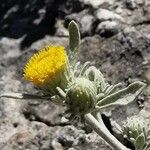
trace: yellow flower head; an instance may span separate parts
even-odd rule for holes
[[[26,65],[24,69],[24,78],[29,81],[30,81],[35,85],[41,87],[49,86],[50,84],[54,84],[54,81],[55,83],[57,79],[59,83],[60,81],[59,78],[63,74],[67,67],[67,55],[64,47],[62,46],[49,46],[42,49],[37,53],[33,55]]]

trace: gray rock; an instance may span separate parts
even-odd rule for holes
[[[125,4],[128,9],[132,9],[132,10],[136,8],[136,1],[134,0],[125,0]]]
[[[96,12],[95,14],[98,20],[101,21],[112,20],[116,20],[123,21],[124,20],[121,16],[117,14],[112,11],[105,9],[99,8]]]
[[[106,4],[112,5],[114,1],[115,0],[83,0],[84,3],[93,7],[93,8],[97,8],[102,5],[108,3]]]
[[[142,77],[142,70],[144,69],[141,63],[148,59],[149,55],[148,53],[149,49],[148,45],[150,44],[150,40],[147,38],[143,37],[143,34],[136,30],[131,28],[125,28],[124,30],[120,32],[116,35],[110,38],[104,40],[98,36],[90,37],[85,38],[81,46],[82,51],[81,60],[93,60],[91,64],[96,64],[99,68],[99,65],[102,71],[102,72],[106,73],[107,79],[111,79],[109,81],[117,82],[127,80],[130,78],[138,77]],[[147,55],[144,54],[146,53]]]
[[[58,130],[58,128],[50,128],[45,125],[46,124],[35,122],[31,122],[27,124],[23,124],[25,125],[21,127],[16,129],[16,132],[12,135],[10,137],[1,147],[2,150],[13,150],[11,149],[18,150],[26,150],[24,149],[33,150],[40,150],[38,149],[45,150],[49,150],[51,147],[51,142],[52,140],[55,136],[55,130]]]
[[[120,26],[117,22],[113,21],[105,21],[101,23],[97,26],[96,33],[103,37],[110,37],[118,33],[120,29]]]
[[[91,35],[93,31],[93,25],[96,20],[94,16],[88,11],[90,10],[83,10],[85,11],[81,11],[80,13],[75,13],[67,16],[66,18],[67,22],[71,22],[69,21],[74,20],[77,22],[78,22],[79,27],[81,34],[82,35],[84,36]]]
[[[88,14],[84,16],[80,19],[81,29],[80,27],[81,33],[81,34],[85,36],[86,35],[91,35],[92,33],[93,26],[92,28],[93,23],[95,20],[94,16]]]
[[[135,2],[139,5],[143,5],[146,0],[142,1],[144,0],[136,0]]]
[[[144,1],[146,6],[149,6],[150,5],[150,1],[148,0],[146,0]]]
[[[56,34],[55,35],[59,37],[64,37],[69,36],[69,32],[68,31],[64,26],[64,22],[61,20],[57,20],[56,25],[55,26],[57,30],[56,29]]]
[[[20,55],[21,55],[20,47],[20,43],[22,40],[22,38],[18,39],[14,39],[8,38],[3,37],[2,39],[1,37],[0,44],[0,57],[1,55],[0,60],[2,66],[3,66],[7,65],[6,66],[10,64]]]
[[[99,150],[99,149],[106,150],[111,150],[111,148],[109,146],[105,145],[106,143],[100,140],[102,139],[97,135],[93,134],[95,133],[90,133],[86,135],[85,135],[83,130],[78,130],[75,128],[71,126],[67,126],[69,127],[65,127],[62,131],[60,131],[58,139],[59,142],[66,148],[74,147],[76,149],[88,150],[92,149]]]

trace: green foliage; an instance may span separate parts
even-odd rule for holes
[[[78,49],[80,44],[80,34],[78,26],[76,22],[75,21],[71,21],[69,24],[68,31],[69,29],[69,47],[71,52],[72,50],[72,52]]]
[[[150,123],[146,120],[140,117],[136,116],[134,117],[132,117],[126,120],[128,121],[124,123],[123,133],[124,137],[128,139],[135,147],[136,150],[149,150],[150,148]]]
[[[97,102],[96,107],[100,109],[104,108],[117,106],[120,105],[126,105],[134,101],[141,92],[142,92],[146,85],[145,83],[138,81],[135,82],[131,84],[127,87],[122,89],[120,89],[121,84],[119,83],[115,85],[110,85],[106,82],[104,77],[102,73],[96,67],[92,66],[85,70],[85,71],[83,75],[84,77],[89,79],[89,80],[93,82],[97,89],[97,93],[96,98],[97,96]]]
[[[100,100],[99,99],[98,106],[102,108],[114,106],[121,105],[126,105],[134,101],[141,92],[142,92],[146,85],[145,83],[138,81],[135,82],[131,84],[127,87],[123,89],[119,90],[116,90],[118,91],[112,93]]]
[[[91,111],[102,111],[103,108],[107,108],[116,106],[121,105],[126,105],[134,101],[138,95],[142,92],[146,85],[145,83],[138,81],[131,84],[128,87],[120,89],[121,85],[120,83],[119,83],[115,85],[109,85],[106,81],[101,71],[94,66],[89,66],[90,62],[84,62],[86,63],[82,65],[81,66],[79,62],[77,62],[77,58],[79,55],[80,35],[78,25],[73,21],[71,21],[68,28],[69,30],[69,49],[70,47],[69,56],[69,64],[70,64],[69,68],[71,76],[71,80],[68,84],[68,86],[66,90],[62,92],[60,88],[59,87],[59,91],[57,87],[59,94],[64,98],[64,102],[70,107],[68,109],[72,111],[71,113],[78,114],[83,114]],[[91,95],[89,91],[93,91],[92,87],[95,86],[95,90]],[[80,83],[75,81],[79,81],[77,80],[80,79]],[[89,86],[89,82],[91,85],[92,82],[93,86],[90,85]],[[89,94],[84,94],[87,93]],[[93,102],[90,101],[92,100]],[[83,103],[84,100],[84,105]]]
[[[66,94],[66,103],[68,106],[72,114],[77,115],[85,114],[92,111],[94,109],[96,102],[96,88],[92,82],[87,79],[83,78],[76,78],[70,85]]]
[[[80,38],[80,34],[78,26],[76,22],[75,21],[71,21],[69,24],[68,31],[69,29],[69,63],[71,68],[74,68],[78,60],[79,52]]]

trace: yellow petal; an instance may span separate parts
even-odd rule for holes
[[[55,78],[56,77],[58,77],[60,73],[66,69],[67,63],[67,55],[64,47],[62,46],[48,46],[43,49],[42,49],[37,53],[32,56],[26,65],[24,69],[24,78],[29,81],[31,81],[34,85],[39,86],[45,86],[51,83]]]

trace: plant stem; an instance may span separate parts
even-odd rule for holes
[[[98,116],[98,122],[93,115],[90,113],[89,113],[85,115],[85,119],[87,124],[89,124],[92,129],[107,142],[111,146],[116,150],[131,150],[127,148],[112,135],[106,127],[103,122],[101,116]]]
[[[4,94],[0,94],[0,98],[4,97],[5,98],[10,98],[19,99],[23,99],[30,100],[30,99],[38,101],[36,100],[43,100],[41,101],[46,100],[48,101],[49,100],[45,97],[41,97],[43,96],[29,94],[21,93],[2,93]]]

